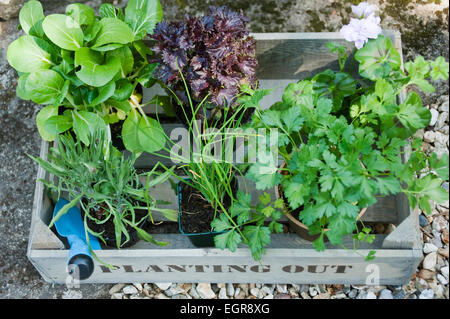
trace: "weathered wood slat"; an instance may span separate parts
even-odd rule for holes
[[[373,222],[398,224],[398,215],[397,213],[399,209],[404,209],[404,206],[399,205],[397,201],[403,199],[396,196],[379,197],[377,203],[369,207],[366,212],[362,217],[363,222]],[[167,205],[161,206],[163,208],[178,209],[178,199],[176,194],[172,188],[170,183],[168,181],[160,185],[153,187],[149,190],[149,194],[156,199],[171,202]],[[266,192],[270,194],[272,199],[276,199],[275,190],[271,189],[264,191],[260,191],[256,189],[253,183],[250,183],[243,177],[239,175],[238,180],[239,189],[245,190],[252,195],[251,205],[257,205],[259,196]],[[164,221],[168,220],[158,212],[153,212],[153,217],[155,221]],[[281,221],[287,221],[286,217],[282,217]],[[172,178],[172,181],[177,182],[176,178]],[[144,178],[140,182],[145,183],[146,182]]]
[[[30,233],[30,239],[28,245],[27,253],[29,254],[32,249],[63,249],[64,245],[52,231],[46,226],[49,224],[52,214],[53,209],[50,201],[46,194],[44,184],[38,180],[48,178],[48,175],[42,167],[39,167],[36,182],[34,201],[33,205],[31,222]],[[47,142],[42,141],[41,145],[40,158],[47,159],[48,148],[49,146]]]
[[[253,260],[248,249],[238,249],[233,253],[216,249],[134,250],[128,250],[120,255],[114,250],[98,251],[98,258],[117,267],[114,271],[96,263],[95,274],[83,283],[150,282],[216,282],[293,283],[365,284],[383,285],[388,284],[402,284],[406,282],[411,274],[411,265],[415,263],[417,257],[407,250],[378,250],[376,261],[366,262],[363,256],[367,255],[370,250],[359,250],[360,255],[348,250],[338,249],[331,249],[324,252],[317,252],[312,249],[268,249],[260,264]],[[52,251],[49,255],[38,249],[32,252],[31,258],[41,265],[46,274],[51,274],[45,278],[48,282],[65,283],[67,276],[65,266],[68,251]]]

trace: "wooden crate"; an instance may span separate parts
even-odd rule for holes
[[[373,245],[363,244],[355,253],[351,238],[344,239],[347,248],[328,246],[325,252],[316,252],[310,243],[293,234],[277,234],[272,236],[272,241],[260,263],[254,261],[245,245],[234,253],[214,248],[202,249],[193,247],[188,239],[180,234],[154,234],[155,239],[169,241],[170,245],[162,248],[142,241],[130,248],[118,250],[112,249],[97,251],[97,255],[106,262],[118,267],[113,271],[96,262],[93,276],[84,283],[173,282],[289,283],[368,284],[403,284],[407,282],[422,259],[421,240],[417,210],[411,211],[404,195],[380,198],[377,204],[369,208],[363,219],[368,222],[394,223],[397,227],[390,235],[377,235]],[[263,101],[266,106],[280,98],[285,86],[289,83],[328,68],[338,69],[336,55],[330,54],[325,45],[331,40],[347,46],[350,53],[354,44],[345,42],[338,33],[279,33],[274,34],[254,34],[258,42],[257,52],[260,65],[258,73],[263,88],[278,87],[272,96]],[[46,281],[54,283],[65,283],[67,279],[66,266],[68,251],[60,240],[48,227],[53,208],[42,183],[37,180],[32,215],[32,222],[28,250],[28,258]],[[172,207],[176,208],[176,197],[166,186],[151,190],[153,196],[172,201]],[[385,35],[389,36],[401,52],[400,34],[385,30]],[[150,167],[156,158],[145,156],[137,163],[137,167]],[[376,259],[367,263],[364,258],[370,250],[376,250]],[[46,158],[49,145],[42,141],[41,157]],[[39,167],[37,179],[50,177]],[[153,92],[143,94],[148,98]]]

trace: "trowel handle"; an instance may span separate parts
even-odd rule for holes
[[[75,279],[79,280],[83,280],[89,278],[92,274],[94,270],[94,263],[87,244],[82,239],[75,235],[69,235],[67,238],[70,246],[70,250],[68,260],[67,269],[70,275]]]

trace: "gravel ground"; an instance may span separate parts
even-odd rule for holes
[[[77,290],[69,290],[63,285],[51,285],[44,282],[26,257],[26,252],[34,187],[34,183],[29,183],[36,176],[36,166],[25,154],[38,155],[40,139],[35,124],[35,117],[40,107],[31,103],[22,101],[14,96],[17,77],[5,60],[6,48],[21,33],[17,29],[17,18],[6,21],[0,19],[0,244],[0,298],[195,298],[221,298],[252,299],[267,298],[340,299],[351,298],[360,299],[449,298],[449,247],[449,205],[436,206],[431,216],[421,215],[420,219],[423,233],[424,245],[424,260],[408,285],[402,286],[373,287],[333,285],[270,285],[248,284],[233,285],[220,283],[214,284],[174,284],[83,285]],[[348,22],[351,1],[315,0],[294,1],[290,0],[269,1],[219,0],[162,0],[167,19],[180,18],[186,13],[205,12],[210,4],[226,4],[235,9],[242,8],[251,19],[250,28],[252,32],[275,32],[338,31],[342,25]],[[369,2],[380,5],[383,28],[399,30],[402,34],[404,58],[411,59],[418,55],[433,59],[441,55],[449,59],[448,0],[382,0]],[[425,141],[424,148],[439,154],[448,153],[449,133],[449,93],[448,82],[439,82],[435,93],[423,95],[424,104],[429,107],[433,115],[431,125],[417,135]],[[68,1],[43,0],[47,13],[63,11]],[[98,7],[100,0],[86,2]],[[124,6],[127,1],[115,1]]]

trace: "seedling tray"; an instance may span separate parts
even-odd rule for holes
[[[158,240],[171,242],[167,247],[160,247],[141,241],[132,247],[124,249],[107,249],[95,252],[100,259],[117,267],[114,271],[96,262],[93,275],[82,283],[177,282],[281,283],[336,284],[362,284],[399,285],[408,282],[422,258],[421,241],[417,210],[411,210],[404,195],[379,198],[377,203],[369,208],[363,217],[363,221],[397,225],[395,230],[388,235],[376,235],[373,244],[362,244],[355,253],[352,240],[349,236],[343,241],[346,248],[327,245],[327,251],[317,252],[308,241],[302,239],[293,233],[276,234],[272,236],[272,241],[260,263],[254,261],[248,248],[243,246],[234,253],[214,248],[195,248],[187,237],[179,233],[153,235]],[[262,88],[277,87],[272,96],[263,99],[263,106],[268,106],[280,98],[286,85],[296,80],[310,76],[327,68],[338,69],[337,56],[328,52],[326,42],[333,41],[347,46],[350,53],[354,44],[345,42],[338,33],[264,33],[254,35],[257,40],[257,52],[259,64],[258,77]],[[47,282],[63,284],[69,279],[66,270],[68,251],[62,242],[48,227],[53,209],[44,186],[39,180],[51,177],[39,167],[37,177],[27,257]],[[152,195],[173,203],[167,207],[177,208],[177,196],[167,183],[151,190]],[[137,168],[151,168],[159,158],[147,155],[139,158],[136,164]],[[384,35],[390,37],[401,54],[400,34],[385,30]],[[49,144],[42,141],[40,157],[47,158]],[[376,250],[376,258],[371,261],[364,261],[370,250]],[[154,91],[144,91],[144,98],[149,99]],[[165,129],[169,130],[178,124],[166,124]],[[258,192],[252,189],[254,199],[258,197]]]

